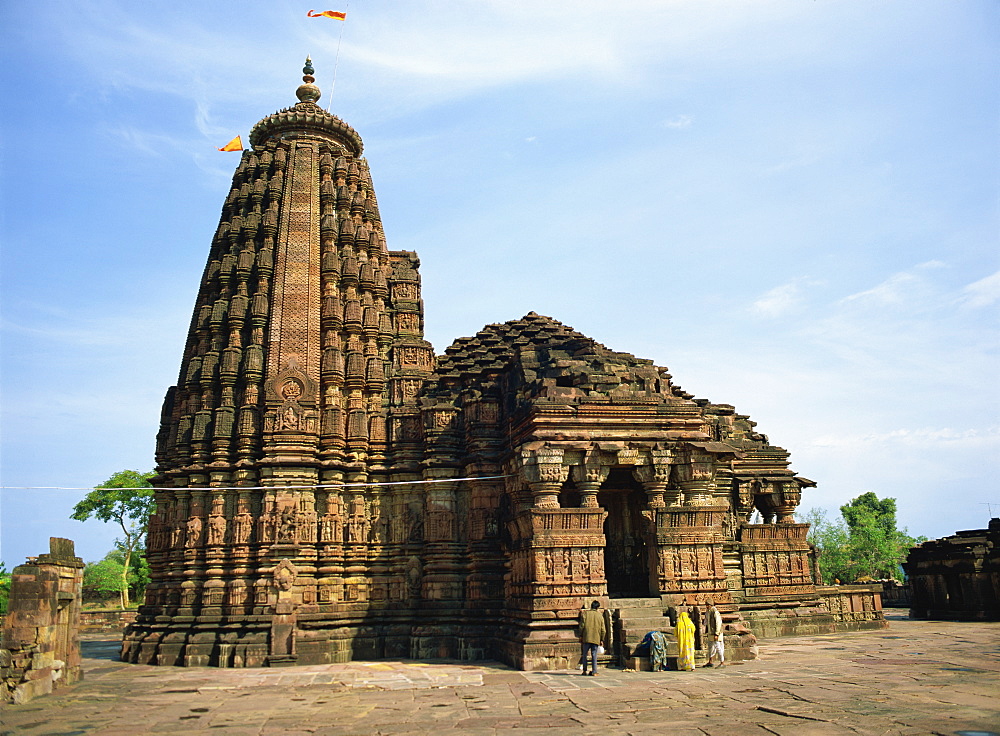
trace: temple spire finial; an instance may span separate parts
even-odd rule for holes
[[[321,96],[321,90],[314,84],[315,80],[311,57],[307,55],[303,71],[303,83],[296,91],[296,95],[300,102],[316,103]]]

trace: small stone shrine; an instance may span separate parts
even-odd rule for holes
[[[1000,518],[991,518],[987,529],[960,531],[951,536],[924,542],[911,549],[903,566],[911,587],[910,615],[914,618],[944,620],[1000,620]]]
[[[79,622],[84,562],[75,555],[75,546],[72,540],[52,537],[49,553],[30,558],[27,563],[14,568],[11,575],[11,591],[0,639],[0,689],[4,701],[23,704],[38,696],[51,693],[54,688],[79,681],[82,677],[79,638]]]
[[[138,620],[126,631],[122,659],[144,663],[234,667],[332,662],[385,657],[497,659],[527,670],[573,666],[580,655],[574,629],[579,609],[596,597],[612,610],[616,601],[642,599],[661,610],[713,599],[734,622],[745,612],[787,628],[883,625],[876,597],[834,613],[820,590],[806,531],[793,517],[803,489],[816,485],[789,469],[788,455],[731,406],[693,398],[652,362],[609,349],[555,320],[533,313],[458,340],[439,358],[425,339],[417,254],[387,249],[369,168],[357,132],[316,103],[320,96],[308,60],[298,104],[270,115],[255,125],[234,177],[204,271],[177,384],[166,393],[157,448],[156,509],[149,526],[148,555],[152,578]],[[756,509],[765,523],[749,523]]]

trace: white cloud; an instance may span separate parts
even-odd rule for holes
[[[929,271],[945,268],[946,264],[937,260],[932,260],[917,265],[909,270],[894,274],[873,288],[844,297],[841,301],[842,304],[856,303],[863,307],[911,304],[921,297],[927,294],[929,283],[925,274]]]
[[[819,289],[825,285],[824,281],[815,279],[805,276],[799,276],[785,283],[768,290],[756,298],[750,306],[750,313],[758,317],[771,318],[794,316],[804,318],[808,317],[806,309],[813,306],[806,300],[809,295],[820,294]],[[818,297],[814,295],[812,301],[816,301]]]
[[[681,114],[668,119],[664,121],[663,125],[668,128],[675,129],[683,129],[690,128],[693,122],[693,117],[689,115]]]
[[[747,6],[725,2],[626,0],[609,9],[606,3],[556,0],[542,4],[525,2],[401,2],[352,10],[349,23],[332,32],[328,25],[291,10],[277,11],[267,3],[247,2],[242,17],[267,16],[267,24],[254,22],[222,23],[224,10],[210,6],[198,12],[151,15],[136,14],[131,6],[109,0],[95,0],[84,10],[53,12],[46,23],[61,33],[60,41],[105,84],[119,90],[137,89],[174,95],[195,102],[195,123],[202,132],[216,133],[211,116],[255,96],[272,101],[274,90],[294,82],[302,48],[312,51],[321,88],[329,89],[333,60],[339,56],[340,78],[348,93],[369,107],[389,98],[399,114],[502,85],[581,77],[600,87],[638,89],[655,77],[662,86],[663,69],[678,68],[666,77],[680,88],[690,83],[679,69],[699,64],[718,69],[745,61],[748,47],[755,66],[809,57],[823,39],[837,38],[837,29],[811,23],[812,9],[784,0],[762,0]],[[682,114],[665,123],[670,128],[687,128],[693,118]],[[269,51],[263,64],[260,49],[265,44]],[[350,79],[365,81],[352,87]],[[273,40],[287,39],[280,47]]]
[[[165,158],[168,151],[173,155],[178,152],[185,154],[200,147],[201,143],[148,130],[142,130],[135,127],[125,126],[120,126],[109,130],[110,134],[118,138],[130,149],[157,158]]]
[[[989,306],[1000,300],[1000,271],[970,284],[963,288],[960,298],[965,306],[976,308]]]
[[[789,283],[776,287],[766,292],[753,302],[750,310],[759,316],[767,318],[776,318],[793,312],[802,302],[802,294],[798,280]]]

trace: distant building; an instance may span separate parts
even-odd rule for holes
[[[152,579],[138,621],[127,630],[122,658],[143,663],[231,666],[281,665],[382,657],[496,658],[526,669],[572,666],[580,653],[574,631],[578,609],[596,597],[615,609],[653,609],[665,624],[664,608],[715,600],[731,619],[783,633],[884,625],[877,595],[855,585],[849,595],[820,590],[805,525],[793,522],[803,489],[816,485],[789,469],[788,455],[730,406],[693,398],[652,362],[614,351],[548,317],[532,313],[458,340],[438,358],[425,339],[417,254],[387,249],[362,140],[350,126],[315,103],[320,95],[308,64],[297,104],[263,119],[253,128],[226,200],[199,291],[177,384],[166,393],[157,448],[156,511],[149,524],[148,555]],[[483,253],[483,271],[465,274],[467,290],[488,279],[491,254]],[[765,523],[748,523],[756,509]]]
[[[951,620],[1000,620],[1000,518],[992,518],[987,529],[960,531],[951,536],[925,542],[911,549],[904,566],[911,588],[911,603],[910,614],[913,618]]]

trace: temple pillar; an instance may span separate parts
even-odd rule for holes
[[[603,482],[607,479],[610,467],[601,463],[598,451],[588,451],[583,464],[570,466],[570,475],[580,494],[582,508],[598,508],[597,495]]]
[[[521,471],[532,493],[534,507],[540,509],[552,509],[559,508],[558,494],[568,477],[569,467],[563,464],[563,449],[544,446],[534,450],[523,449],[520,457]]]
[[[766,523],[795,523],[794,513],[801,500],[801,482],[798,478],[784,479],[786,478],[761,481],[760,490],[755,496],[755,505],[762,515]]]
[[[530,482],[529,486],[531,490],[534,501],[534,507],[540,509],[552,509],[559,508],[558,494],[562,486],[562,482]]]
[[[685,454],[684,461],[676,466],[676,475],[677,481],[683,493],[683,505],[692,507],[708,506],[713,504],[713,495],[717,455],[695,448],[690,448]]]
[[[673,457],[673,452],[669,450],[653,449],[649,451],[649,458],[646,464],[634,466],[632,473],[634,478],[641,483],[647,495],[647,509],[663,509],[668,505],[665,496],[670,480]],[[670,499],[671,503],[676,502],[676,496]]]

